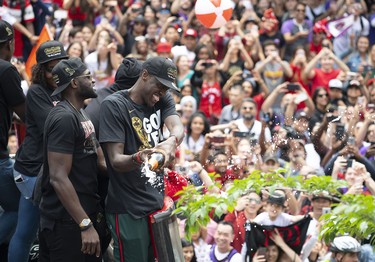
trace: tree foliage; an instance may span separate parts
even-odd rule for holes
[[[191,185],[186,187],[177,193],[180,197],[176,205],[177,207],[174,213],[177,213],[181,216],[186,218],[185,227],[186,237],[190,238],[191,234],[198,231],[201,226],[205,226],[209,223],[210,219],[213,215],[219,217],[228,212],[233,212],[239,197],[251,191],[256,191],[258,194],[262,189],[266,189],[271,192],[280,188],[288,188],[299,191],[306,191],[311,194],[316,194],[320,192],[328,192],[333,195],[340,195],[338,189],[347,183],[344,181],[333,180],[328,176],[315,177],[305,180],[301,176],[289,177],[285,178],[282,174],[285,170],[280,169],[270,173],[263,173],[259,171],[252,172],[248,177],[238,180],[234,180],[232,185],[226,191],[219,194],[202,194],[203,187],[196,187]]]
[[[375,245],[375,198],[371,195],[344,195],[341,200],[341,203],[336,206],[332,211],[332,212],[321,217],[323,221],[320,236],[325,242],[330,242],[338,235],[346,233],[360,240],[370,238],[371,245]]]

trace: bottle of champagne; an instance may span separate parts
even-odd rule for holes
[[[161,167],[164,163],[165,161],[165,157],[163,153],[159,152],[155,152],[151,154],[150,155],[148,159],[147,164],[149,168],[149,170],[154,171]]]

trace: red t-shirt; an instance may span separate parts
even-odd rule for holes
[[[324,87],[329,93],[329,82],[331,79],[335,79],[339,74],[341,70],[339,69],[334,69],[331,71],[327,73],[322,71],[320,68],[314,68],[315,74],[315,76],[312,80],[311,78],[312,82],[311,93],[313,94],[315,90],[319,87]]]
[[[316,45],[312,42],[310,45],[310,55],[316,56],[315,55],[317,54],[321,51],[322,47],[321,43],[317,45]]]
[[[220,116],[222,108],[222,92],[221,87],[219,82],[215,82],[211,85],[204,81],[202,85],[202,89],[201,98],[200,102],[199,109],[200,110],[209,118],[212,114],[218,117]]]
[[[234,228],[234,238],[232,244],[233,248],[235,248],[240,254],[242,247],[242,245],[245,241],[245,228],[244,226],[247,220],[243,211],[240,212],[236,212],[230,213],[225,216],[224,221],[226,221],[231,222]]]
[[[293,72],[293,76],[289,79],[288,80],[288,81],[293,82],[297,82],[301,84],[307,92],[310,97],[312,96],[311,91],[307,84],[303,82],[302,77],[302,68],[299,66],[295,65],[291,63],[290,66]]]
[[[72,20],[83,21],[85,21],[86,17],[87,16],[85,12],[81,11],[81,9],[78,5],[78,7],[73,7],[69,8],[68,13],[68,18]]]

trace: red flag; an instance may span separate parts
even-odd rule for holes
[[[42,29],[40,33],[38,42],[36,44],[33,48],[26,62],[25,67],[27,75],[28,75],[30,79],[32,75],[32,66],[36,64],[36,52],[40,45],[45,42],[51,40],[53,40],[53,37],[51,33],[50,32],[48,24],[45,24]]]
[[[299,255],[305,242],[307,232],[310,222],[312,218],[308,214],[302,219],[293,224],[285,227],[271,226],[265,226],[254,223],[246,223],[245,226],[246,234],[246,238],[245,242],[247,246],[247,253],[246,257],[252,258],[260,246],[261,247],[266,247],[274,244],[270,237],[274,229],[277,228],[286,244],[294,251]]]

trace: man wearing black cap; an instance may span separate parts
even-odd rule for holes
[[[37,177],[43,163],[43,137],[45,121],[51,109],[58,103],[59,99],[57,96],[51,97],[52,93],[57,86],[53,79],[51,71],[56,64],[62,59],[68,58],[63,46],[59,41],[47,41],[40,45],[36,53],[37,64],[33,67],[32,80],[33,83],[28,91],[26,101],[26,134],[23,143],[17,153],[14,168],[14,175],[16,184],[22,195],[20,201],[18,215],[17,229],[10,242],[8,256],[8,261],[27,261],[31,245],[35,239],[39,223],[39,208],[31,202],[32,194]]]
[[[266,211],[258,215],[253,221],[255,223],[268,226],[269,225],[281,226],[282,227],[287,226],[302,219],[304,216],[301,215],[297,216],[293,216],[288,214],[284,212],[286,197],[285,193],[284,193],[279,190],[275,191],[276,192],[271,193],[268,198],[265,208]]]
[[[0,122],[0,205],[4,211],[0,218],[0,245],[10,236],[16,225],[18,204],[19,200],[19,192],[15,185],[13,177],[13,162],[9,157],[7,148],[8,138],[8,133],[12,123],[12,116],[14,111],[23,121],[25,117],[25,98],[21,86],[21,78],[16,68],[9,62],[14,52],[14,31],[11,25],[3,20],[0,20]]]
[[[151,241],[148,226],[148,215],[162,208],[164,196],[164,184],[162,179],[158,184],[151,183],[141,170],[141,165],[148,155],[156,150],[162,150],[166,160],[160,170],[169,163],[174,156],[176,148],[183,138],[183,126],[175,108],[174,100],[168,90],[180,91],[176,85],[177,68],[169,58],[155,57],[143,62],[141,75],[135,85],[128,90],[119,91],[103,100],[100,111],[100,139],[106,159],[109,176],[110,180],[106,205],[106,214],[115,244],[114,254],[116,261],[149,261],[153,260]],[[171,134],[169,138],[164,140],[162,134],[163,123],[167,126]],[[163,178],[161,173],[157,172],[157,179]]]
[[[99,207],[99,198],[97,194],[98,143],[95,136],[94,127],[83,111],[84,99],[95,98],[96,94],[93,89],[93,78],[86,66],[79,58],[72,58],[60,61],[52,70],[52,74],[57,86],[51,96],[61,94],[62,100],[51,111],[46,120],[44,131],[44,162],[42,180],[42,196],[40,206],[41,213],[39,238],[40,244],[40,261],[100,261],[101,250],[100,246],[98,224],[105,222],[102,216],[98,213]]]

